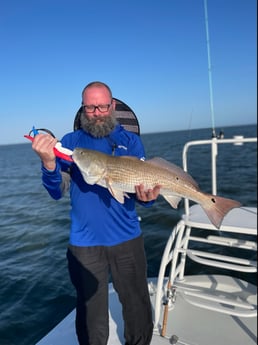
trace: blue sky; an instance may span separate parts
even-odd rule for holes
[[[131,107],[138,116],[142,133],[159,132],[199,128],[212,127],[210,105],[209,82],[204,7],[204,0],[154,0],[150,1],[130,0],[22,0],[10,0],[1,3],[0,18],[0,42],[1,46],[0,71],[0,103],[1,127],[0,144],[27,142],[23,137],[33,126],[51,129],[59,139],[67,132],[72,130],[74,117],[81,103],[81,91],[86,84],[94,80],[100,80],[109,84],[115,97],[121,99]],[[219,128],[232,125],[256,123],[257,101],[256,95],[257,71],[256,39],[257,31],[256,0],[207,0],[208,12],[215,126]]]

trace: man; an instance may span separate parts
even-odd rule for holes
[[[77,294],[76,317],[76,329],[79,345],[106,345],[108,341],[108,293],[109,273],[111,273],[114,287],[118,294],[122,307],[124,322],[124,333],[126,345],[149,345],[151,341],[153,328],[151,308],[148,291],[146,271],[146,261],[143,240],[135,207],[136,200],[148,208],[158,196],[160,188],[156,186],[153,190],[144,190],[144,185],[136,186],[135,191],[122,205],[114,199],[106,188],[96,185],[89,185],[84,181],[80,172],[76,165],[56,158],[52,150],[57,140],[49,135],[39,134],[35,137],[32,147],[39,156],[42,162],[42,176],[43,184],[54,199],[60,199],[68,188],[70,188],[71,208],[71,224],[70,239],[67,254],[69,273]],[[117,123],[114,115],[115,103],[110,88],[102,82],[92,82],[85,87],[82,93],[82,104],[84,111],[81,117],[81,129],[65,135],[62,140],[62,146],[72,150],[76,147],[87,148],[118,156],[125,155],[135,156],[143,160],[145,155],[143,146],[139,136],[127,131]]]

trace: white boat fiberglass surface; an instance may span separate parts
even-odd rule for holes
[[[257,344],[257,287],[249,282],[236,277],[236,273],[257,274],[257,246],[256,242],[257,230],[257,208],[246,205],[232,210],[225,216],[219,231],[211,223],[199,205],[189,206],[189,201],[185,199],[185,211],[180,221],[171,231],[162,257],[158,278],[149,278],[149,290],[152,303],[154,328],[151,345],[173,344],[184,345],[252,345]],[[189,142],[184,146],[183,155],[183,167],[187,172],[187,157],[189,148],[198,145],[211,145],[211,178],[213,195],[217,192],[216,161],[219,146],[240,145],[244,143],[257,143],[257,138],[250,138],[236,137],[231,139],[215,138],[207,140]],[[40,341],[36,345],[77,345],[74,322],[76,311],[72,311],[68,316]],[[124,344],[123,333],[123,323],[120,304],[111,283],[109,288],[110,308],[110,335],[108,345],[119,345]],[[206,268],[205,273],[193,275],[185,275],[185,268],[188,261],[193,261],[200,264]],[[218,268],[227,273],[222,275],[214,273]]]

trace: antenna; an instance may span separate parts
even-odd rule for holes
[[[213,96],[212,77],[211,61],[210,54],[210,45],[209,34],[208,19],[207,0],[204,0],[205,19],[206,33],[207,52],[208,58],[208,68],[209,80],[210,100],[211,119],[212,123],[212,137],[216,137],[215,125],[214,114]]]

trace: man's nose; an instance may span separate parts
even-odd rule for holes
[[[96,107],[93,113],[94,116],[97,116],[101,114],[100,110]]]

